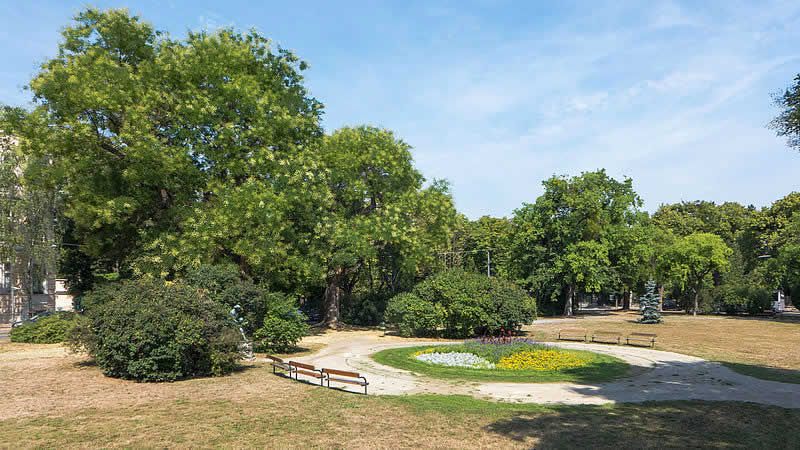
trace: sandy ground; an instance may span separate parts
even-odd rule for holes
[[[313,342],[324,342],[328,345],[315,354],[302,358],[302,362],[312,363],[318,367],[357,371],[369,380],[370,394],[397,395],[428,393],[443,394],[463,394],[501,401],[554,404],[602,404],[620,402],[638,402],[664,400],[678,400],[745,401],[800,409],[800,385],[761,380],[736,373],[718,363],[676,353],[626,346],[561,342],[556,344],[565,348],[593,351],[617,357],[629,363],[632,368],[626,377],[617,381],[597,384],[547,383],[543,384],[471,382],[432,379],[415,373],[382,365],[371,359],[370,355],[383,349],[426,344],[423,340],[410,341],[391,337],[381,337],[378,332],[339,332],[306,338]]]

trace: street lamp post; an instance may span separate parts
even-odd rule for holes
[[[445,256],[449,254],[476,253],[481,253],[485,250],[477,249],[479,250],[467,250],[447,252],[440,252],[439,255],[441,256]],[[491,277],[491,273],[490,266],[491,262],[490,255],[490,251],[493,249],[486,249],[487,259],[487,277]],[[442,261],[446,265],[446,261]]]

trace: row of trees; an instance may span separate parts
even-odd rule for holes
[[[800,237],[800,194],[793,193],[760,210],[735,203],[717,204],[701,201],[662,205],[652,217],[640,210],[641,200],[632,188],[632,180],[616,181],[601,170],[572,177],[553,177],[543,182],[545,192],[535,202],[518,208],[511,219],[484,217],[476,221],[459,220],[451,244],[451,254],[479,256],[451,260],[450,265],[468,268],[486,267],[486,250],[493,252],[491,272],[527,287],[539,301],[541,309],[546,310],[548,305],[558,305],[566,316],[571,314],[578,294],[591,295],[614,294],[622,296],[624,307],[630,306],[631,293],[642,293],[645,282],[652,279],[658,283],[662,296],[665,292],[695,314],[702,309],[741,309],[758,300],[753,312],[767,308],[774,289],[781,289],[789,295],[799,290],[797,241]]]
[[[573,177],[552,177],[544,182],[545,193],[531,203],[522,205],[510,220],[486,217],[471,222],[456,212],[446,181],[429,182],[414,168],[409,146],[390,131],[370,126],[347,127],[326,134],[320,124],[324,106],[309,94],[301,74],[309,66],[290,51],[276,46],[254,30],[244,35],[230,28],[190,33],[183,40],[174,39],[126,11],[86,9],[63,32],[57,56],[43,64],[29,85],[36,105],[30,109],[5,107],[0,116],[0,130],[19,139],[16,149],[25,178],[8,182],[25,184],[26,193],[50,192],[66,234],[61,265],[75,292],[91,289],[98,274],[112,272],[114,276],[177,280],[203,264],[233,264],[241,276],[272,292],[281,292],[306,301],[306,308],[322,310],[326,322],[334,326],[342,317],[355,322],[380,322],[387,299],[433,273],[455,266],[483,272],[490,263],[492,276],[519,283],[533,294],[544,312],[555,306],[570,315],[580,294],[619,293],[627,304],[650,278],[677,298],[691,300],[690,309],[697,312],[705,294],[714,288],[714,296],[751,297],[751,288],[797,291],[800,219],[796,193],[761,211],[740,205],[699,202],[662,206],[652,218],[646,213],[630,179],[614,180],[602,170]],[[36,241],[47,244],[58,239],[49,235]]]

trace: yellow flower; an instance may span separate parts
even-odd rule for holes
[[[426,354],[434,353],[435,352],[435,348],[429,348],[421,350],[420,350],[416,352],[411,355],[412,358],[419,355]]]
[[[497,368],[507,370],[533,370],[552,371],[585,366],[588,362],[572,354],[552,349],[552,350],[523,351],[501,359],[497,364]]]

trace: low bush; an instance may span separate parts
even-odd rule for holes
[[[445,334],[451,337],[466,337],[478,334],[497,334],[502,329],[508,330],[517,329],[520,325],[531,323],[536,319],[536,303],[524,290],[509,282],[458,269],[452,269],[432,276],[415,286],[412,293],[401,294],[392,298],[387,306],[386,320],[397,325],[403,335],[421,335],[434,333],[439,326],[443,327]]]
[[[433,333],[443,324],[443,310],[429,301],[423,300],[411,293],[401,293],[391,299],[388,303],[385,314],[385,320],[396,325],[401,336],[420,336]]]
[[[287,353],[293,350],[301,338],[309,333],[305,315],[297,309],[293,300],[281,294],[270,294],[269,309],[265,315],[262,327],[256,330],[254,334],[254,343],[256,351]]]
[[[735,315],[743,313],[747,313],[753,315],[762,313],[767,310],[771,309],[774,298],[771,290],[769,289],[750,284],[737,284],[729,283],[718,286],[713,292],[714,297],[717,303],[717,310],[723,311],[730,315]]]
[[[69,329],[75,324],[75,314],[70,312],[59,312],[52,315],[40,318],[34,322],[30,322],[16,327],[11,330],[10,336],[11,342],[49,344],[63,342]]]
[[[186,283],[143,280],[129,280],[102,286],[88,294],[85,299],[86,319],[78,321],[70,333],[70,345],[73,349],[87,351],[107,376],[140,381],[169,381],[196,376],[221,375],[232,372],[239,354],[239,347],[242,342],[238,332],[224,308],[206,297],[203,293]]]

